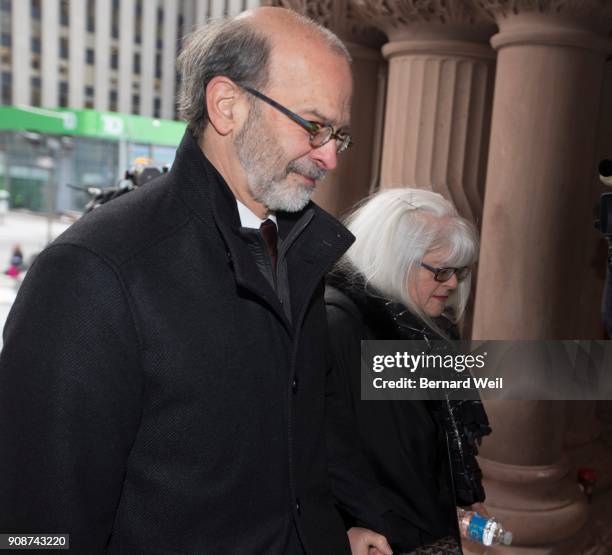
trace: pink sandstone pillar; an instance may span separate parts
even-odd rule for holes
[[[370,22],[385,31],[390,41],[381,50],[389,62],[389,71],[380,187],[411,186],[437,191],[452,201],[464,216],[479,224],[482,210],[495,55],[488,42],[495,29],[491,21],[483,17],[465,2],[381,2],[365,0],[356,0],[355,3]]]
[[[594,172],[596,139],[604,62],[610,43],[606,36],[612,23],[609,5],[595,0],[582,2],[480,0],[479,4],[496,20],[500,31],[491,41],[498,54],[482,233],[482,244],[472,337],[486,339],[570,339],[581,336],[576,323],[584,321],[579,300],[585,283],[585,243],[589,237],[592,213],[590,189]],[[483,443],[481,464],[486,477],[487,505],[515,534],[515,546],[509,553],[580,553],[580,531],[589,516],[586,504],[579,491],[564,446],[569,408],[564,402],[499,402],[486,404],[495,433]]]

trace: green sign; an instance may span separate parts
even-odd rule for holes
[[[185,130],[185,124],[181,122],[110,112],[101,112],[93,110],[74,110],[61,108],[53,109],[24,106],[0,106],[0,130],[31,131],[49,134],[84,136],[110,140],[124,140],[132,142],[170,146],[178,146]]]

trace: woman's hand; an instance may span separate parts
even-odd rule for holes
[[[467,508],[467,510],[470,510],[475,512],[485,517],[490,518],[491,516],[490,514],[483,503],[477,502],[479,503],[474,503],[472,506]]]
[[[392,555],[392,550],[384,536],[366,528],[354,527],[348,530],[347,534],[349,539],[352,555]]]

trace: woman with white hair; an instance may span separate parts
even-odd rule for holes
[[[393,510],[419,529],[422,544],[452,545],[453,552],[461,553],[456,508],[484,501],[481,476],[475,457],[482,436],[491,431],[481,401],[362,401],[360,379],[360,340],[382,339],[433,340],[459,338],[455,324],[464,311],[470,291],[471,268],[478,258],[477,231],[441,195],[421,189],[398,188],[379,192],[360,205],[344,222],[357,239],[329,276],[326,300],[335,371],[344,384],[347,404],[352,408],[363,449],[380,484],[392,492]]]

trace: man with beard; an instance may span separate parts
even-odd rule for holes
[[[337,156],[351,143],[347,132],[352,86],[348,51],[334,35],[305,18],[279,8],[262,8],[232,20],[214,23],[194,33],[180,55],[180,110],[189,125],[170,172],[134,192],[116,199],[82,218],[38,257],[21,289],[6,326],[0,368],[0,533],[68,533],[75,553],[340,554],[349,552],[349,542],[333,498],[358,522],[383,532],[392,520],[374,486],[361,471],[329,370],[322,277],[354,239],[343,227],[309,200],[317,181],[336,166]],[[354,548],[367,552],[369,543],[390,554],[384,537],[357,527],[349,532]]]

